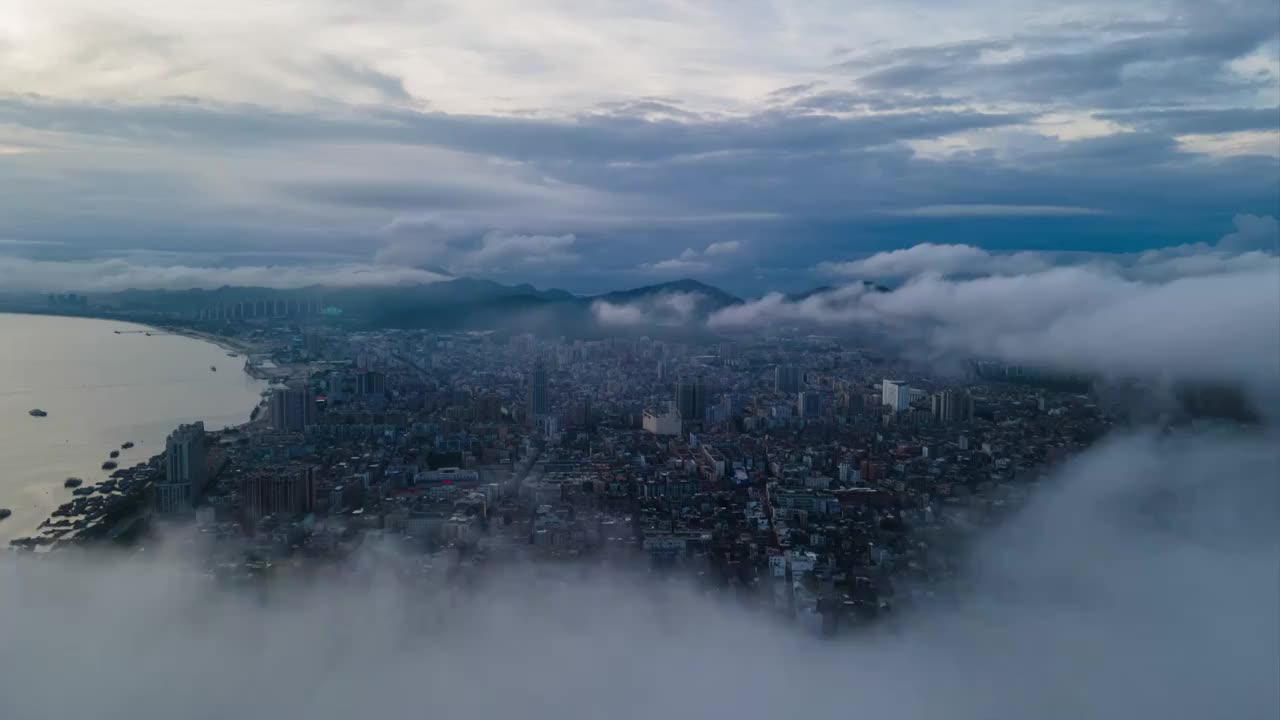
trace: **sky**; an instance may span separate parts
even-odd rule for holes
[[[1132,252],[1218,241],[1240,216],[1280,216],[1280,9],[1273,0],[1137,0],[1133,2],[952,1],[610,0],[362,0],[197,3],[169,0],[5,0],[0,3],[0,276],[61,289],[105,266],[144,285],[215,284],[288,266],[296,282],[354,274],[399,282],[444,271],[590,292],[685,277],[700,278],[744,295],[828,283],[823,269],[919,244],[962,244],[995,251]]]
[[[1274,520],[1280,493],[1273,477],[1280,450],[1275,434],[1119,435],[1089,450],[1041,484],[1025,511],[980,537],[957,587],[932,588],[948,600],[889,618],[886,630],[821,641],[798,624],[781,625],[736,603],[654,578],[520,566],[496,571],[477,592],[429,584],[406,587],[393,568],[417,569],[424,556],[400,557],[371,539],[360,556],[359,576],[319,575],[293,587],[281,577],[264,597],[215,589],[180,541],[150,548],[145,561],[136,552],[37,562],[12,552],[0,555],[0,635],[11,658],[0,678],[7,717],[192,718],[502,717],[547,718],[779,717],[992,720],[1274,718],[1280,711],[1276,564],[1280,530]]]

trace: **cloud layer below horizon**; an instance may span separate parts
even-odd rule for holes
[[[1112,440],[1077,459],[1039,489],[1026,511],[980,541],[966,578],[967,592],[897,618],[895,631],[826,642],[680,585],[600,572],[564,576],[512,568],[473,591],[449,591],[437,581],[409,587],[394,570],[421,569],[424,556],[384,559],[370,547],[359,575],[323,575],[305,584],[276,583],[265,597],[247,597],[211,587],[189,557],[90,556],[32,563],[10,554],[0,558],[0,632],[15,660],[0,677],[7,717],[195,718],[303,716],[318,719],[421,713],[423,706],[443,716],[552,718],[575,717],[848,717],[850,709],[886,718],[1014,719],[1272,717],[1280,710],[1276,693],[1276,528],[1275,438],[1202,435],[1162,440],[1144,435]]]
[[[725,333],[809,330],[838,334],[870,330],[886,333],[903,348],[932,360],[985,358],[1061,371],[1158,380],[1241,383],[1264,394],[1257,400],[1280,409],[1280,225],[1273,217],[1237,216],[1236,229],[1213,244],[1203,243],[1158,249],[1138,254],[994,253],[974,246],[924,244],[846,262],[826,262],[820,266],[825,273],[864,279],[796,298],[777,292],[707,313],[694,312],[696,305],[686,300],[684,314],[661,306],[662,296],[595,309],[602,324],[628,327],[677,322]],[[900,284],[887,292],[865,279],[893,279]]]

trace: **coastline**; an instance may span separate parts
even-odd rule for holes
[[[175,335],[210,345],[202,351],[181,345],[175,360],[172,345],[131,362],[138,351],[128,351],[116,362],[148,370],[103,375],[89,380],[84,390],[72,384],[82,377],[79,368],[91,354],[133,344],[109,339],[115,327],[89,332],[63,329],[53,335],[72,339],[88,351],[69,352],[59,346],[35,345],[9,373],[14,379],[37,378],[39,370],[57,368],[49,377],[31,382],[29,387],[14,387],[4,415],[13,415],[10,437],[15,441],[0,462],[5,471],[0,488],[0,507],[10,508],[14,514],[0,522],[0,548],[11,539],[38,534],[44,521],[59,519],[51,514],[64,504],[84,498],[63,485],[66,477],[84,478],[82,488],[104,484],[117,472],[137,473],[140,466],[150,466],[163,451],[164,435],[176,424],[196,420],[211,421],[216,429],[243,432],[254,423],[253,412],[262,405],[261,391],[267,384],[242,370],[239,363],[224,376],[238,378],[243,372],[246,380],[204,382],[188,394],[173,376],[190,375],[190,366],[202,368],[229,351],[244,355],[259,349],[253,344],[179,327],[113,317],[43,313],[7,313],[3,315],[116,323],[162,335]],[[49,419],[36,422],[24,416],[31,405],[49,410]],[[119,449],[118,468],[98,469],[109,451]],[[153,376],[160,384],[145,390]],[[125,441],[135,444],[130,450],[120,447]]]
[[[74,318],[125,323],[159,333],[167,333],[205,341],[218,346],[226,351],[244,354],[259,352],[261,350],[251,344],[221,335],[191,328],[178,324],[168,324],[164,319],[150,319],[99,312],[71,312],[23,306],[7,307],[0,305],[0,314],[42,317]]]

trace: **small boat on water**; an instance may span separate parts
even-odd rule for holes
[[[46,417],[48,413],[42,409],[36,408],[29,411],[29,415],[36,417]]]
[[[211,365],[210,368],[211,371],[216,372],[217,369],[216,366]]]
[[[76,477],[68,477],[64,482],[64,488],[75,488],[79,486],[83,483],[83,479]]]
[[[114,459],[119,457],[120,453],[118,450],[113,450],[109,452],[109,457]]]
[[[0,520],[7,518],[12,514],[11,510],[7,508],[0,508]]]
[[[103,463],[101,467],[104,470],[112,470],[118,467],[118,463],[109,460]]]
[[[121,445],[122,449],[130,449],[134,447],[134,443],[132,441],[128,441],[124,443]]]

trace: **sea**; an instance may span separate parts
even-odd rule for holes
[[[210,430],[246,422],[267,386],[243,372],[243,359],[212,343],[135,324],[106,320],[38,315],[0,314],[0,507],[12,509],[12,516],[0,521],[0,547],[7,546],[8,540],[33,533],[54,508],[73,497],[63,485],[66,477],[80,477],[89,485],[110,474],[100,468],[112,450],[120,450],[120,467],[136,464],[164,450],[165,437],[179,424],[202,420]],[[47,412],[46,417],[33,417],[29,412],[36,407]],[[124,442],[134,442],[132,449],[120,449]]]

